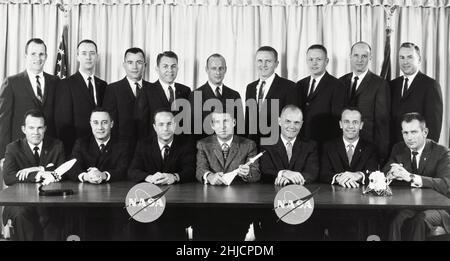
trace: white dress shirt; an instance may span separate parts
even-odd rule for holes
[[[86,86],[86,87],[89,91],[89,84],[88,77],[91,77],[91,81],[93,88],[94,100],[96,105],[98,104],[97,97],[95,81],[95,77],[94,74],[90,75],[87,74],[81,71],[79,71],[83,78],[85,82]]]
[[[45,90],[45,80],[43,72],[39,73],[40,74],[35,74],[28,70],[27,69],[27,73],[32,87],[34,93],[36,97],[38,97],[37,92],[37,83],[36,76],[39,76],[39,80],[41,88],[42,94],[42,98],[44,98]]]
[[[265,100],[268,92],[272,84],[276,74],[274,72],[272,75],[265,80],[260,79],[258,85],[256,87],[256,99],[258,99],[259,95],[259,93],[260,87],[263,81],[265,81],[265,84],[263,90],[264,94],[263,95],[263,101]]]

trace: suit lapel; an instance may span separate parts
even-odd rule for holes
[[[228,153],[227,159],[225,160],[224,169],[227,169],[230,164],[238,153],[239,152],[240,142],[238,136],[234,135],[232,143],[230,149]]]
[[[85,82],[83,77],[79,71],[75,74],[75,80],[77,81],[76,86],[78,86],[74,88],[79,88],[82,90],[80,90],[92,106],[95,106],[89,93],[88,87]],[[95,78],[94,76],[94,80],[95,82]],[[95,84],[97,85],[96,81]]]
[[[132,92],[132,88],[129,83],[129,82],[126,77],[122,80],[121,86],[122,84],[124,87],[124,91],[128,97],[129,99],[134,101],[137,98],[134,95],[133,90]]]
[[[35,162],[34,155],[30,147],[29,146],[27,141],[26,138],[23,138],[22,141],[22,149],[27,159],[31,165],[31,166],[35,166]]]
[[[411,152],[409,148],[405,145],[403,152],[398,156],[399,158],[399,163],[402,163],[404,168],[409,171],[411,171]]]
[[[311,100],[314,99],[319,92],[323,89],[326,88],[326,85],[328,74],[329,73],[325,72],[324,76],[323,76],[318,84],[318,86],[317,84],[314,91],[311,96],[312,97],[308,97],[309,99],[307,100]],[[309,82],[311,78],[310,76],[308,82],[308,88],[309,86]]]
[[[367,88],[368,88],[372,75],[372,74],[369,69],[366,75],[362,80],[359,86],[356,91],[355,96],[357,96]]]
[[[216,136],[214,135],[215,136],[211,136],[212,142],[211,140],[213,147],[212,145],[213,151],[222,168],[223,170],[225,166],[225,163],[223,155],[222,150]]]
[[[341,138],[338,144],[340,144],[336,147],[338,148],[338,152],[340,159],[343,164],[345,168],[349,168],[350,166],[349,162],[348,161],[347,150],[346,152],[345,144]]]
[[[293,169],[294,166],[296,161],[298,160],[302,150],[302,144],[299,138],[297,138],[294,143],[293,145],[292,154],[291,158],[289,162],[289,169]],[[287,158],[287,154],[286,152],[286,156]]]
[[[288,158],[285,146],[280,136],[278,143],[274,146],[276,146],[276,149],[282,162],[283,168],[288,168],[289,165]],[[293,155],[292,157],[294,157]],[[293,154],[294,156],[294,153]]]
[[[162,101],[164,107],[170,107],[170,105],[167,97],[162,86],[159,81],[158,79],[154,84],[156,91],[158,99]],[[175,94],[175,89],[174,92]]]
[[[356,145],[352,159],[352,161],[350,165],[353,170],[352,166],[353,167],[355,167],[355,165],[360,159],[362,154],[363,148],[362,142],[361,139],[358,142],[357,147]]]
[[[266,96],[264,100],[265,103],[268,100],[266,99],[275,98],[275,94],[277,90],[276,91],[278,84],[279,78],[277,74],[275,74],[275,76],[272,82],[271,86],[269,86],[269,91],[268,91]]]
[[[418,174],[422,175],[424,171],[426,164],[426,163],[430,156],[431,152],[431,143],[430,143],[427,141],[423,151],[422,152],[419,163]]]
[[[412,82],[410,82],[407,90],[403,96],[402,99],[405,99],[413,92],[420,81],[421,76],[421,72],[419,71]],[[402,79],[402,83],[401,90],[403,89],[404,81],[404,79]]]
[[[36,96],[33,90],[33,88],[28,75],[26,71],[23,72],[24,87],[26,91],[32,98],[35,104],[39,107],[41,107],[42,106]],[[44,89],[44,96],[46,92]]]
[[[48,74],[44,72],[43,74],[44,74],[45,87],[44,91],[44,95],[42,104],[45,104],[46,103],[50,87],[50,79]]]
[[[162,169],[163,165],[163,161],[157,138],[155,137],[152,142],[151,147],[151,153],[150,151],[151,157],[157,167],[157,169]]]

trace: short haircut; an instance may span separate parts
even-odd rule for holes
[[[79,46],[84,43],[94,44],[93,45],[95,46],[95,50],[97,54],[98,52],[97,46],[95,42],[89,39],[85,39],[81,41],[80,41],[77,46],[77,51],[78,53]]]
[[[414,48],[414,49],[420,58],[420,49],[416,44],[409,42],[405,42],[401,44],[400,48]]]
[[[124,56],[124,60],[125,60],[128,53],[136,54],[141,53],[144,58],[145,61],[145,55],[144,51],[140,48],[136,47],[134,47],[127,49],[125,52]]]
[[[367,42],[361,41],[357,41],[359,42],[354,43],[351,48],[351,53],[353,53],[353,50],[355,46],[359,44],[363,44],[367,46],[369,49],[369,53],[371,53],[371,47]]]
[[[326,58],[327,56],[327,50],[323,45],[319,44],[313,44],[315,45],[311,45],[307,50],[308,53],[311,50],[322,50],[325,54]]]
[[[274,54],[275,60],[276,61],[278,61],[278,53],[273,47],[269,46],[264,46],[260,47],[257,51],[257,52],[264,51],[272,52]]]
[[[213,122],[213,118],[212,116],[214,113],[219,114],[228,114],[233,119],[235,119],[234,115],[234,111],[232,111],[226,110],[226,107],[223,103],[223,106],[216,107],[216,105],[210,113],[211,117],[211,121]]]
[[[419,113],[415,112],[409,112],[411,113],[406,113],[402,116],[402,120],[401,122],[409,123],[415,120],[419,121],[420,125],[422,130],[426,128],[426,121],[424,117]]]
[[[212,58],[222,58],[225,62],[225,59],[221,54],[215,53],[211,55],[207,58],[206,62],[206,66],[208,69],[209,60]],[[226,65],[226,62],[225,63]]]
[[[90,115],[90,117],[91,117],[93,113],[98,112],[103,112],[108,114],[111,120],[112,121],[113,121],[111,113],[106,109],[102,107],[97,107],[93,109]]]
[[[26,111],[24,115],[23,122],[23,126],[25,126],[26,120],[28,116],[38,118],[42,118],[44,121],[44,125],[46,125],[46,122],[45,117],[42,111],[37,109],[31,109],[27,111]]]
[[[39,38],[33,38],[29,40],[28,40],[25,47],[25,54],[28,54],[28,48],[31,43],[39,44],[44,45],[45,50],[45,54],[47,54],[47,47],[43,40]]]
[[[174,116],[174,115],[172,111],[169,109],[171,108],[163,107],[158,109],[153,113],[153,124],[155,124],[155,121],[157,114],[162,113],[168,113],[172,115],[172,119]]]
[[[175,52],[171,51],[164,51],[166,52],[159,53],[157,56],[157,66],[159,66],[160,62],[163,57],[167,57],[176,59],[176,60],[178,64],[178,57]]]
[[[281,111],[280,116],[281,118],[281,116],[286,110],[290,110],[294,111],[299,110],[303,117],[303,113],[301,109],[297,106],[293,104],[287,104],[289,105],[284,106]]]
[[[341,114],[341,118],[342,120],[342,116],[344,112],[348,110],[349,111],[355,111],[359,113],[361,118],[361,122],[363,121],[362,118],[362,114],[360,110],[359,109],[359,108],[352,106],[350,107],[346,107],[342,110]]]

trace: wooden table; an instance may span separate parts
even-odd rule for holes
[[[307,187],[311,192],[320,185],[320,189],[314,197],[315,207],[329,209],[396,209],[404,207],[415,209],[450,209],[450,199],[431,189],[424,189],[405,187],[391,187],[394,196],[382,197],[362,194],[363,188],[350,189],[326,184],[312,184]],[[38,185],[22,183],[7,188],[0,192],[0,205],[40,205],[63,206],[124,206],[126,195],[131,187],[136,184],[129,182],[120,182],[98,185],[82,183],[65,182],[51,186],[61,188],[71,188],[76,194],[64,197],[44,197],[38,195]],[[282,188],[269,184],[239,184],[228,186],[206,186],[199,183],[185,183],[171,186],[166,195],[168,205],[216,207],[272,207],[275,194]]]

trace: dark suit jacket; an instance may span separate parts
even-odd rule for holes
[[[196,176],[198,181],[203,182],[203,175],[209,171],[213,173],[221,172],[226,173],[230,172],[236,169],[241,165],[247,163],[250,158],[257,155],[257,149],[254,141],[235,135],[234,135],[228,155],[226,160],[224,159],[222,149],[216,135],[211,135],[197,142],[197,163]],[[250,165],[250,171],[246,179],[247,182],[256,182],[260,180],[260,174],[258,160],[256,162]]]
[[[76,158],[77,161],[73,168],[67,173],[70,179],[75,181],[79,181],[78,176],[81,172],[86,172],[88,168],[95,167],[101,171],[107,171],[110,175],[110,182],[118,181],[126,179],[127,172],[132,156],[132,150],[130,144],[125,142],[120,142],[112,138],[108,142],[105,148],[105,152],[101,154],[99,147],[94,137],[91,135],[86,137],[77,139],[72,152],[72,158]]]
[[[347,90],[347,100],[346,105],[355,106],[362,112],[362,119],[364,123],[364,128],[361,130],[360,137],[376,145],[380,159],[384,163],[387,158],[389,153],[390,135],[390,93],[388,83],[383,79],[369,70],[366,75],[362,80],[356,92],[354,99],[350,101],[351,81],[352,73],[346,74],[340,78]]]
[[[288,158],[285,147],[280,137],[276,145],[262,146],[262,150],[266,150],[261,158],[260,163],[260,167],[262,175],[262,181],[267,182],[274,183],[279,171],[284,170],[288,170],[300,172],[304,178],[306,183],[314,182],[318,178],[319,170],[319,158],[317,149],[317,145],[315,141],[301,141],[298,136],[294,143],[292,151],[292,156],[290,162],[288,162]]]
[[[424,116],[429,131],[428,138],[438,142],[440,135],[442,123],[443,107],[441,88],[439,84],[433,79],[424,74],[419,71],[413,81],[409,83],[409,87],[404,96],[401,95],[403,87],[403,78],[402,76],[395,79],[390,82],[392,102],[392,132],[393,144],[394,144],[403,140],[401,132],[401,118],[404,113],[413,112],[417,112]]]
[[[194,180],[195,164],[193,146],[191,143],[187,142],[179,136],[175,136],[174,140],[170,149],[169,155],[166,162],[163,161],[157,138],[150,137],[138,142],[134,156],[128,172],[128,179],[137,182],[144,182],[146,177],[151,174],[153,175],[157,172],[178,174],[180,178],[180,182],[188,182]]]
[[[153,118],[155,111],[162,108],[166,108],[170,109],[171,105],[168,100],[163,88],[158,80],[150,85],[143,88],[144,98],[139,101],[143,104],[139,107],[143,107],[141,117],[145,123],[146,134],[152,136],[157,136],[153,128]],[[191,92],[191,88],[179,83],[174,83],[175,89],[175,99],[185,99],[187,103]],[[176,115],[181,110],[172,110]],[[181,122],[177,124],[185,124]]]
[[[301,131],[301,137],[305,140],[313,139],[320,144],[324,142],[341,136],[339,125],[340,116],[345,104],[345,96],[346,90],[341,81],[326,72],[315,89],[311,96],[308,96],[311,75],[297,82],[297,88],[300,107],[303,113],[303,125]]]
[[[25,137],[24,136],[21,129],[25,112],[31,109],[39,109],[43,112],[46,119],[47,130],[46,134],[50,136],[56,136],[55,130],[54,119],[55,95],[56,87],[59,81],[58,77],[44,73],[45,86],[44,91],[43,104],[41,105],[34,93],[27,72],[24,71],[20,73],[6,78],[2,84],[0,91],[0,158],[3,158],[7,144],[19,138]]]
[[[65,147],[66,153],[70,153],[77,138],[88,136],[91,134],[91,129],[89,121],[92,110],[96,107],[89,95],[88,88],[80,72],[76,73],[63,81],[62,80],[57,92],[57,99],[55,111],[55,119],[57,134],[59,138],[63,141]],[[94,77],[98,106],[102,106],[103,97],[107,84],[106,82],[96,77]]]
[[[207,100],[214,99],[220,101],[221,109],[228,110],[232,109],[226,106],[226,100],[232,100],[238,103],[239,108],[243,108],[240,94],[236,91],[224,85],[223,84],[222,91],[222,99],[218,99],[213,91],[207,81],[205,84],[191,92],[189,99],[191,106],[191,112],[192,116],[191,123],[191,129],[195,134],[195,140],[199,140],[210,135],[204,131],[202,125],[205,119],[213,110],[208,110],[210,109],[203,110],[203,106]],[[237,130],[239,129],[238,125],[240,121],[243,121],[243,111],[235,108],[234,113],[236,121],[236,127],[234,133],[239,134],[245,134],[243,133],[238,133]],[[213,134],[213,130],[210,126],[210,122],[207,123],[208,132]],[[199,128],[197,131],[194,127],[197,122]],[[201,94],[201,100],[194,99]],[[197,113],[197,110],[203,113]]]
[[[149,119],[141,117],[141,113],[144,108],[134,95],[132,90],[126,77],[121,80],[110,84],[106,89],[103,101],[103,107],[110,111],[114,120],[113,136],[117,137],[121,140],[135,144],[138,139],[146,137],[149,135],[148,131],[145,127],[147,126]],[[147,81],[143,81],[142,92],[143,93],[145,89],[149,88],[151,84]],[[138,97],[138,99],[143,98],[144,97]]]
[[[366,176],[365,182],[368,183],[368,174],[378,169],[378,159],[375,146],[368,142],[360,138],[354,152],[351,164],[349,164],[345,145],[342,137],[326,143],[324,144],[321,160],[320,177],[321,182],[331,183],[333,176],[346,171],[357,172],[363,172]]]
[[[449,197],[450,195],[450,150],[446,147],[442,146],[431,140],[427,139],[426,143],[419,162],[418,173],[413,173],[422,176],[423,188],[431,188]],[[386,173],[390,170],[390,163],[401,163],[406,170],[412,173],[411,156],[411,151],[403,141],[394,145],[389,160],[383,168],[383,172]],[[410,184],[402,181],[396,181],[391,184],[394,185],[406,185],[410,186]]]
[[[19,181],[16,176],[17,172],[23,169],[36,166],[33,153],[28,144],[26,138],[21,138],[9,144],[6,149],[5,159],[3,169],[5,184],[9,186],[19,182],[30,182],[34,183],[37,172],[31,172],[25,181]],[[53,167],[50,167],[45,170],[52,171],[64,162],[64,150],[63,145],[60,141],[47,136],[44,138],[42,150],[40,157],[40,166],[47,167],[49,163],[53,163]],[[64,179],[66,174],[61,177]]]
[[[287,79],[280,77],[275,73],[275,77],[265,98],[264,103],[267,105],[262,107],[263,109],[267,108],[267,126],[271,126],[272,122],[271,121],[270,113],[272,109],[270,100],[279,100],[279,106],[278,110],[274,109],[278,112],[277,119],[282,109],[286,105],[291,104],[298,105],[298,103],[295,83]],[[257,133],[250,133],[250,126],[249,119],[256,119],[255,123],[259,125],[259,115],[261,112],[257,111],[256,115],[250,115],[251,113],[246,105],[245,120],[247,136],[248,137],[253,140],[259,145],[260,143],[260,137],[264,137],[271,136],[267,134],[262,135],[258,127]],[[259,79],[247,85],[246,90],[246,96],[245,98],[246,102],[251,99],[256,100],[257,99],[256,95],[257,91],[256,89],[259,82]],[[273,122],[274,125],[278,126],[278,122]]]

